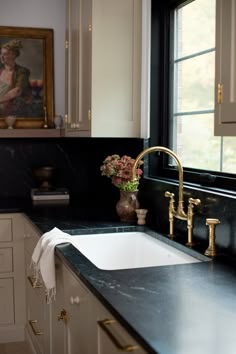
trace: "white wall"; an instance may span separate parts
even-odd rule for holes
[[[54,31],[54,70],[55,104],[55,113],[64,116],[65,110],[65,31],[66,9],[66,0],[7,0],[1,1],[0,20],[0,26],[32,27],[39,28],[52,28]]]

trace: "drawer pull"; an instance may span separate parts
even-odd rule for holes
[[[123,352],[132,352],[139,349],[139,347],[140,346],[127,344],[128,345],[122,345],[112,332],[111,328],[112,324],[116,323],[116,321],[115,320],[107,319],[103,319],[105,320],[98,321],[98,323],[100,326],[106,333],[118,350],[122,351]]]
[[[29,320],[29,323],[34,334],[37,335],[43,335],[43,332],[39,330],[36,329],[35,324],[37,324],[37,320]]]
[[[28,278],[27,276],[28,280],[33,288],[42,288],[42,284],[37,284],[37,278],[34,276],[28,276]]]

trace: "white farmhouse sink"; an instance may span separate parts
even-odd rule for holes
[[[138,268],[169,265],[191,263],[200,262],[199,260],[143,232],[119,232],[117,233],[78,235],[72,236],[72,244],[98,268],[105,270],[112,270]]]

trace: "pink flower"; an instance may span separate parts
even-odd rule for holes
[[[132,191],[136,191],[138,187],[140,178],[143,172],[139,167],[144,163],[141,160],[137,169],[136,170],[136,174],[137,178],[134,182],[132,179],[132,170],[135,160],[129,156],[125,155],[121,157],[115,153],[114,155],[108,156],[105,159],[102,166],[100,166],[101,175],[111,178],[112,184],[122,190]]]

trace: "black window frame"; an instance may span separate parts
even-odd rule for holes
[[[171,94],[172,88],[170,84],[173,73],[173,68],[170,68],[170,60],[173,56],[174,28],[174,9],[181,4],[188,2],[183,0],[179,1],[171,0],[158,1],[152,0],[151,31],[151,71],[150,124],[150,137],[149,142],[151,146],[159,145],[169,147],[169,118],[171,114],[172,100]],[[212,171],[189,168],[184,168],[184,182],[187,184],[209,190],[222,191],[231,194],[236,195],[236,174],[223,173]],[[173,180],[178,180],[177,168],[168,166],[168,155],[158,153],[149,155],[149,161],[148,176],[152,178],[161,178]]]

